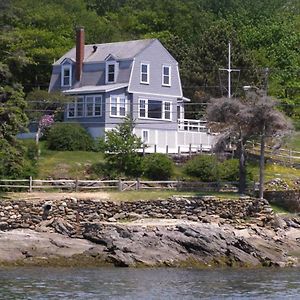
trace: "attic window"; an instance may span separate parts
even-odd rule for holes
[[[116,68],[117,66],[115,62],[111,63],[107,63],[106,66],[106,83],[115,83],[116,81]]]
[[[72,65],[70,64],[64,64],[66,65],[62,65],[61,76],[61,86],[65,87],[66,86],[71,86],[72,80]]]
[[[162,85],[165,86],[171,86],[171,66],[165,65],[163,65],[162,68]]]
[[[149,67],[150,67],[148,63],[141,63],[140,70],[140,83],[147,84],[149,84]]]

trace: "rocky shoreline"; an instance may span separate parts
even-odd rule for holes
[[[174,197],[168,200],[123,202],[113,202],[97,199],[81,200],[70,197],[50,202],[46,200],[27,201],[21,200],[7,201],[2,199],[0,206],[0,265],[19,265],[84,266],[110,265],[123,267],[158,266],[210,268],[219,267],[299,266],[300,248],[300,218],[296,217],[282,218],[276,215],[266,201],[247,198],[232,200],[222,200],[211,197]]]

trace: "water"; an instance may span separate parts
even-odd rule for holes
[[[130,299],[231,299],[300,299],[300,269],[292,269],[218,270],[204,270],[172,269],[163,268],[157,269],[135,269],[101,268],[80,269],[76,268],[16,268],[14,269],[0,269],[0,299]]]

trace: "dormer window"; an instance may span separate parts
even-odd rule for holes
[[[106,65],[106,83],[114,83],[116,82],[116,78],[117,64],[116,62],[107,62]]]
[[[165,65],[163,65],[162,68],[162,85],[165,86],[171,86],[171,66]]]
[[[63,66],[62,64],[61,77],[61,86],[65,87],[68,86],[68,87],[72,85],[72,65],[70,64],[64,64]]]
[[[149,84],[149,73],[150,65],[147,63],[141,63],[140,70],[140,83],[145,84]]]

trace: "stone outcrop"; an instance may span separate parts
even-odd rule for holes
[[[4,200],[0,201],[0,230],[23,228],[35,229],[43,220],[50,220],[53,218],[62,218],[78,227],[81,222],[100,222],[109,221],[109,222],[134,220],[140,218],[182,219],[187,220],[205,222],[212,218],[222,218],[227,223],[234,223],[238,220],[246,220],[253,217],[258,218],[263,223],[268,222],[273,218],[272,211],[267,201],[245,197],[240,199],[230,200],[225,200],[210,196],[196,197],[178,197],[174,196],[167,200],[136,201],[132,202],[115,202],[107,200],[89,199],[91,200],[80,200],[71,197],[53,201],[42,200],[30,201],[21,200],[7,201]]]
[[[281,218],[275,215],[267,202],[256,199],[244,198],[233,200],[222,200],[212,197],[173,197],[167,200],[124,202],[112,202],[105,200],[79,200],[71,197],[53,201],[0,201],[0,264],[52,264],[56,261],[63,265],[74,264],[111,264],[117,266],[190,266],[199,267],[222,266],[278,266],[297,265],[300,252],[300,221],[299,217]]]

